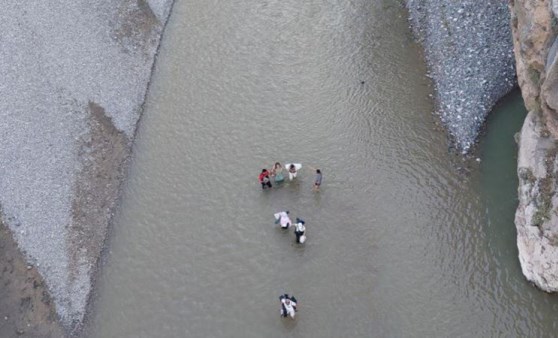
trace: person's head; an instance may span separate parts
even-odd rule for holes
[[[287,209],[286,214],[289,214],[289,211]]]
[[[289,300],[291,299],[287,298],[286,297],[285,302],[288,306],[289,305],[291,301]]]
[[[295,169],[295,165],[294,164],[290,164],[290,169]]]
[[[321,174],[321,170],[320,169],[316,169],[316,173],[319,174]]]
[[[262,168],[262,173],[268,172],[266,171],[268,170],[264,168],[263,170]]]
[[[281,165],[278,161],[277,163],[276,161],[275,166],[277,168],[281,167]]]

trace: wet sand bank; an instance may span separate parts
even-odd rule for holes
[[[60,337],[64,335],[63,329],[58,322],[54,303],[51,298],[43,279],[34,266],[28,265],[9,232],[0,221],[0,337],[24,336],[31,337]]]

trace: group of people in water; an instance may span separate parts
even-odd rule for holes
[[[284,294],[279,297],[281,304],[281,308],[280,312],[282,317],[289,317],[294,320],[297,309],[297,302],[295,297]],[[281,229],[286,230],[292,226],[292,222],[289,216],[289,210],[285,211],[282,211],[274,214],[275,219],[275,223],[280,225]],[[303,244],[306,240],[306,234],[305,236],[306,229],[304,225],[305,223],[303,220],[297,217],[295,225],[295,230],[296,242],[299,244]]]
[[[280,162],[276,162],[270,170],[264,168],[259,176],[259,181],[261,185],[262,189],[271,188],[273,187],[272,180],[277,184],[283,183],[285,179],[284,172],[283,174],[285,168],[282,166]],[[297,176],[298,172],[302,167],[302,165],[297,163],[290,163],[286,165],[287,173],[290,181],[294,180]],[[314,191],[319,191],[322,181],[322,174],[320,169],[315,169],[310,167],[316,174],[313,187]]]
[[[258,178],[263,190],[273,188],[272,179],[276,185],[285,181],[284,169],[286,169],[290,181],[296,179],[298,172],[303,166],[297,163],[290,163],[285,165],[285,168],[277,161],[270,170],[263,168]],[[297,301],[295,297],[284,294],[279,297],[281,304],[281,316],[294,319],[297,309]],[[296,243],[303,244],[306,240],[306,232],[305,221],[297,217],[294,226],[294,233],[296,237]],[[274,214],[275,220],[275,224],[279,224],[282,229],[287,230],[293,225],[289,215],[289,210],[279,212]],[[313,186],[313,191],[319,192],[322,181],[322,175],[321,170],[310,167],[316,173]]]

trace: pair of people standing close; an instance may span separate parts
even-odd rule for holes
[[[276,162],[272,168],[271,171],[271,175],[274,179],[276,183],[280,183],[284,181],[283,166],[279,163],[281,162]],[[291,180],[292,181],[295,177],[296,179],[298,168],[297,170],[297,165],[293,164],[289,164],[287,169],[289,176],[289,180]]]
[[[280,183],[284,181],[285,178],[283,172],[284,167],[279,163],[281,162],[276,162],[272,168],[270,172],[276,183]],[[296,179],[298,171],[303,166],[300,164],[291,163],[286,165],[286,168],[289,176],[289,180],[292,181],[295,177]]]
[[[265,168],[263,169],[259,176],[259,181],[262,187],[262,189],[268,188],[272,188],[271,178],[273,177],[275,183],[280,183],[284,180],[283,169],[282,165],[278,162],[277,161],[271,170],[271,171]]]
[[[289,216],[289,210],[285,211],[281,211],[274,214],[275,220],[275,224],[279,224],[283,230],[287,230],[293,224]],[[295,228],[294,232],[296,237],[296,242],[303,245],[306,240],[306,236],[305,234],[306,230],[305,225],[305,221],[297,217],[296,219]]]

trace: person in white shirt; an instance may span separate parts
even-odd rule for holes
[[[276,218],[275,224],[279,224],[280,223],[282,229],[287,229],[291,226],[292,222],[288,215],[289,213],[289,211],[282,211],[274,214],[275,220]]]
[[[289,294],[285,294],[279,297],[279,298],[281,302],[281,315],[282,317],[286,317],[288,316],[292,318],[290,319],[294,319],[297,309],[296,297],[292,296],[287,295]]]
[[[297,170],[295,165],[291,163],[288,169],[289,176],[289,180],[293,181],[292,180],[297,177]]]

